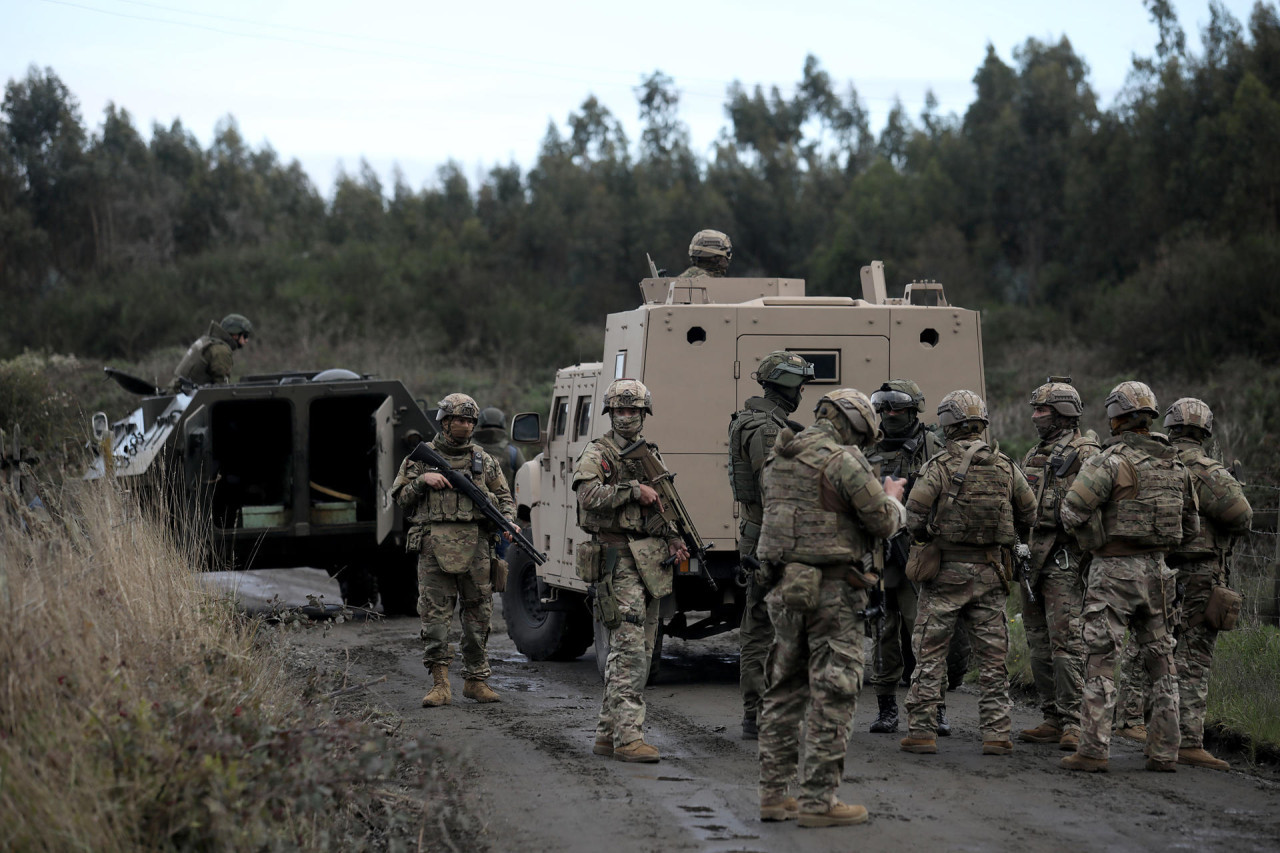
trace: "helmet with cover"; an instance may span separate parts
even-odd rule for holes
[[[795,353],[780,350],[769,353],[761,361],[757,370],[753,376],[762,386],[767,383],[781,386],[785,388],[796,388],[815,379],[814,365]]]
[[[236,313],[231,313],[224,317],[219,324],[223,330],[232,335],[238,335],[242,334],[247,337],[251,337],[253,333],[253,327],[248,318],[243,315]]]
[[[711,229],[704,229],[693,236],[688,251],[690,262],[701,268],[722,271],[726,271],[732,258],[732,243],[727,234]]]
[[[503,411],[495,407],[487,407],[480,412],[477,427],[479,429],[505,428],[506,417]]]
[[[900,411],[912,409],[918,413],[924,413],[926,398],[918,384],[911,380],[903,379],[895,379],[884,383],[877,391],[872,394],[870,400],[876,412],[882,415],[889,411]]]
[[[480,411],[477,403],[471,396],[461,393],[451,393],[438,402],[438,419],[442,422],[449,417],[462,417],[478,421],[480,416]]]
[[[1171,431],[1189,428],[1198,428],[1207,436],[1212,435],[1213,414],[1210,408],[1204,401],[1195,398],[1185,397],[1177,400],[1169,407],[1164,418],[1163,424],[1166,429]]]
[[[603,413],[608,414],[615,408],[638,408],[649,414],[653,413],[651,394],[645,385],[639,380],[625,378],[614,380],[606,389],[603,400]]]
[[[868,397],[857,389],[843,388],[828,393],[819,400],[814,410],[818,418],[830,420],[837,425],[848,429],[852,434],[850,443],[865,447],[870,446],[882,438],[879,419]]]
[[[1079,418],[1083,413],[1082,401],[1078,392],[1071,384],[1070,377],[1050,377],[1046,383],[1036,388],[1032,393],[1029,402],[1032,407],[1041,406],[1049,407],[1059,414],[1071,418]]]
[[[984,426],[990,424],[987,408],[982,398],[971,390],[956,390],[945,395],[940,402],[937,411],[940,425],[944,428],[979,420]]]
[[[1156,397],[1148,385],[1137,381],[1125,381],[1116,386],[1107,397],[1105,403],[1107,416],[1112,419],[1135,413],[1146,413],[1154,417],[1159,415]]]

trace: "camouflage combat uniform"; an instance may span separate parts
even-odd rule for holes
[[[678,536],[657,514],[639,503],[639,484],[645,482],[639,462],[622,459],[619,451],[632,443],[611,430],[588,444],[576,463],[571,484],[578,498],[578,525],[605,548],[604,570],[623,622],[609,630],[609,652],[605,668],[605,683],[596,737],[598,743],[612,741],[615,749],[642,740],[646,709],[643,693],[656,640],[660,599],[672,590],[672,568],[659,565],[668,553],[668,542]],[[604,581],[597,585],[598,594],[604,593]]]
[[[1117,731],[1128,730],[1141,732],[1145,726],[1145,707],[1147,692],[1147,676],[1142,661],[1140,646],[1132,630],[1127,632],[1119,654],[1118,671],[1117,699],[1113,727]]]
[[[1180,459],[1194,477],[1200,513],[1200,531],[1193,541],[1170,552],[1167,563],[1178,572],[1178,580],[1184,589],[1180,630],[1175,651],[1178,679],[1181,750],[1203,748],[1203,731],[1211,664],[1218,632],[1205,622],[1204,615],[1213,587],[1228,585],[1227,564],[1232,538],[1248,531],[1252,522],[1252,510],[1239,484],[1223,465],[1205,454],[1200,442],[1190,438],[1178,438],[1173,443]]]
[[[1009,581],[1007,570],[1016,530],[1026,530],[1035,520],[1035,497],[1022,474],[1005,455],[991,450],[979,437],[948,440],[944,451],[927,462],[907,502],[907,527],[917,541],[940,539],[942,553],[940,570],[934,579],[922,584],[913,641],[917,665],[906,700],[910,737],[930,740],[935,732],[937,706],[942,702],[947,651],[959,620],[967,624],[979,666],[980,722],[984,742],[1008,742],[1011,730],[1010,701],[1006,663],[1008,641],[1005,605]],[[955,497],[946,498],[965,456],[972,449],[971,462]],[[940,502],[949,504],[935,514]]]
[[[1087,555],[1078,545],[1074,536],[1064,530],[1058,517],[1058,506],[1084,463],[1101,449],[1093,432],[1084,436],[1074,427],[1049,436],[1027,453],[1020,466],[1037,498],[1038,518],[1029,538],[1031,583],[1036,595],[1034,602],[1027,601],[1024,591],[1022,610],[1033,676],[1045,721],[1062,733],[1078,737],[1084,662],[1081,615],[1084,597],[1083,566]]]
[[[1129,429],[1110,439],[1104,449],[1086,462],[1059,506],[1060,517],[1066,529],[1075,529],[1080,544],[1092,552],[1082,619],[1086,657],[1081,714],[1081,739],[1076,755],[1096,761],[1108,759],[1112,720],[1117,696],[1113,673],[1126,626],[1133,630],[1148,677],[1150,717],[1147,745],[1148,756],[1153,762],[1172,765],[1179,747],[1177,683],[1171,618],[1175,600],[1176,573],[1165,564],[1164,553],[1197,533],[1199,527],[1194,489],[1188,472],[1165,436]]]
[[[171,389],[176,391],[181,389],[181,380],[185,379],[197,385],[229,384],[233,361],[232,351],[239,347],[232,335],[216,322],[211,322],[208,332],[193,343],[175,369]]]
[[[739,524],[739,553],[745,556],[756,557],[763,511],[760,481],[764,465],[780,431],[789,427],[796,433],[804,427],[787,419],[789,410],[779,401],[757,396],[748,398],[743,409],[732,416],[729,432],[730,481],[735,500],[739,503],[741,516]],[[771,585],[768,571],[748,575],[744,608],[740,626],[740,686],[745,718],[757,723],[766,683],[766,663],[774,634],[765,600]]]
[[[769,656],[770,677],[763,703],[759,733],[760,791],[762,803],[781,798],[800,767],[798,799],[802,813],[831,809],[842,775],[857,698],[862,686],[864,617],[868,594],[845,579],[877,540],[891,536],[902,526],[903,506],[888,496],[858,448],[841,445],[839,430],[828,420],[822,420],[800,433],[782,432],[763,472],[764,516],[758,552],[775,567],[798,562],[822,570],[818,607],[807,613],[786,608],[777,586],[766,598],[776,637]],[[802,762],[799,740],[802,721],[806,724]],[[837,503],[829,503],[820,495],[825,491],[836,495]]]
[[[405,457],[390,491],[412,525],[408,536],[410,550],[418,550],[419,609],[425,666],[449,665],[454,655],[447,638],[456,604],[461,602],[463,676],[469,681],[485,681],[491,673],[486,651],[493,607],[490,574],[490,557],[495,531],[469,498],[452,488],[433,489],[421,483],[419,476],[434,469]],[[462,471],[486,493],[507,519],[514,519],[515,505],[497,462],[472,442],[459,445],[442,433],[432,438],[432,447],[448,460],[452,469]]]
[[[911,649],[904,647],[904,635],[908,647],[917,614],[918,592],[914,584],[906,578],[901,565],[887,565],[884,579],[885,599],[885,615],[876,652],[880,662],[880,669],[874,669],[868,681],[874,689],[877,696],[895,696],[898,684],[908,669],[905,658]],[[926,461],[944,448],[944,441],[933,431],[917,420],[915,433],[905,439],[882,439],[866,457],[879,477],[907,478],[909,482],[904,498],[909,498],[916,477]],[[968,645],[962,631],[958,631],[952,652],[962,652],[961,645]]]

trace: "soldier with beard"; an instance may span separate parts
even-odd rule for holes
[[[672,590],[672,564],[688,559],[688,551],[675,529],[661,517],[658,492],[645,482],[639,462],[622,458],[622,450],[640,440],[645,416],[653,412],[650,391],[636,379],[617,379],[610,384],[604,393],[602,412],[610,416],[611,430],[588,444],[576,464],[571,483],[578,500],[578,526],[592,534],[592,545],[600,554],[599,582],[595,584],[596,618],[609,631],[609,652],[605,668],[605,684],[593,753],[628,762],[658,762],[659,750],[643,740],[645,705],[643,693],[656,639],[660,599]]]
[[[1020,467],[1037,496],[1038,516],[1027,544],[1033,602],[1023,592],[1023,615],[1035,686],[1040,698],[1044,720],[1038,727],[1020,731],[1020,740],[1033,743],[1058,743],[1060,749],[1072,751],[1078,746],[1080,702],[1083,686],[1084,647],[1081,636],[1083,596],[1083,571],[1087,556],[1058,519],[1058,505],[1084,463],[1101,449],[1094,433],[1081,434],[1078,424],[1083,411],[1080,396],[1068,378],[1052,377],[1031,394],[1032,419],[1041,442],[1027,453]]]
[[[754,376],[763,388],[763,396],[747,398],[743,409],[731,416],[729,431],[729,473],[732,492],[740,507],[739,552],[744,557],[755,557],[763,515],[760,479],[767,457],[772,451],[779,432],[787,427],[798,433],[803,426],[786,418],[799,406],[803,385],[814,380],[814,367],[794,352],[774,351],[763,358]],[[773,585],[770,573],[762,566],[760,571],[748,573],[745,603],[740,626],[740,686],[743,702],[742,732],[745,739],[756,739],[758,735],[758,716],[766,683],[766,661],[774,635],[764,598]]]
[[[491,672],[486,649],[493,606],[490,576],[490,557],[494,531],[471,499],[457,491],[439,470],[405,457],[390,492],[411,522],[407,548],[418,553],[419,604],[425,666],[430,670],[434,685],[421,702],[424,707],[447,705],[452,701],[448,673],[453,654],[447,638],[455,606],[461,602],[464,697],[483,703],[500,701],[499,695],[486,684]],[[441,431],[432,440],[432,445],[450,464],[451,469],[461,471],[490,496],[491,502],[509,519],[515,519],[515,505],[498,463],[471,440],[480,412],[474,398],[458,393],[446,396],[437,406]]]

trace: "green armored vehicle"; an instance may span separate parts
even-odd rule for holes
[[[417,594],[415,556],[404,553],[404,518],[388,492],[400,461],[419,441],[435,435],[436,425],[401,382],[340,370],[290,372],[248,376],[234,384],[191,387],[183,393],[171,394],[137,378],[106,368],[123,387],[142,396],[141,405],[128,416],[111,424],[102,412],[93,417],[97,453],[85,479],[112,477],[142,481],[151,475],[172,488],[175,510],[193,512],[197,525],[208,524],[215,565],[241,569],[309,566],[325,569],[339,581],[346,604],[371,607],[380,593],[384,613],[416,614]]]
[[[512,440],[543,444],[541,453],[517,472],[515,494],[519,516],[548,560],[540,567],[515,552],[503,602],[509,634],[521,652],[535,660],[577,658],[595,641],[598,661],[603,664],[602,627],[594,625],[587,603],[588,589],[574,570],[574,547],[591,537],[577,527],[576,498],[569,485],[576,460],[588,442],[609,430],[609,420],[598,416],[604,391],[614,378],[640,379],[653,394],[654,414],[645,420],[644,437],[657,444],[703,541],[710,545],[705,566],[695,558],[677,567],[673,593],[662,601],[660,633],[695,640],[739,627],[745,593],[737,546],[739,509],[732,496],[728,474],[728,418],[760,390],[752,376],[762,357],[775,350],[791,350],[813,364],[817,380],[806,387],[803,404],[791,417],[807,425],[813,421],[812,406],[826,391],[851,386],[869,394],[890,378],[914,379],[932,402],[961,387],[985,395],[979,313],[948,304],[941,283],[912,281],[898,298],[888,296],[880,261],[861,269],[862,298],[806,295],[803,279],[652,276],[641,281],[642,305],[607,317],[602,361],[562,368],[555,377],[552,407],[545,425],[534,412],[515,417]]]

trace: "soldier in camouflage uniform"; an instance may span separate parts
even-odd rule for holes
[[[645,416],[653,412],[650,392],[640,381],[620,378],[609,385],[604,394],[602,412],[611,417],[611,430],[588,444],[576,464],[571,483],[578,500],[578,525],[590,534],[602,553],[601,581],[596,584],[596,617],[609,632],[609,652],[605,667],[605,683],[593,752],[627,762],[658,762],[660,752],[642,738],[645,713],[644,689],[656,640],[660,599],[672,591],[672,567],[662,563],[670,555],[676,564],[688,558],[688,552],[677,533],[659,514],[657,490],[646,484],[639,463],[621,458],[621,451],[640,439]]]
[[[1159,772],[1174,772],[1179,743],[1177,674],[1174,659],[1173,623],[1176,573],[1165,564],[1164,554],[1197,536],[1199,525],[1194,486],[1189,472],[1166,437],[1148,430],[1158,412],[1155,396],[1146,384],[1129,380],[1115,387],[1105,402],[1113,438],[1083,466],[1059,507],[1060,518],[1067,530],[1075,530],[1080,546],[1092,552],[1083,613],[1083,637],[1086,649],[1080,744],[1076,752],[1061,761],[1065,768],[1090,772],[1106,771],[1116,692],[1114,681],[1115,664],[1126,626],[1133,630],[1141,650],[1150,690],[1146,769]]]
[[[1230,766],[1204,749],[1203,731],[1211,664],[1218,631],[1206,618],[1206,610],[1215,587],[1229,587],[1228,562],[1233,538],[1250,530],[1253,511],[1240,485],[1225,467],[1204,452],[1203,442],[1211,436],[1213,416],[1209,406],[1199,399],[1181,398],[1169,407],[1163,423],[1179,456],[1195,479],[1200,515],[1200,532],[1194,540],[1169,553],[1167,563],[1178,571],[1178,580],[1184,590],[1180,629],[1175,651],[1178,678],[1180,735],[1178,763],[1223,770]]]
[[[493,607],[489,565],[495,532],[471,499],[455,490],[441,471],[405,457],[390,491],[412,525],[407,538],[409,550],[418,552],[419,611],[424,652],[423,662],[433,677],[433,686],[421,702],[424,708],[451,704],[451,690],[447,672],[454,655],[447,638],[456,604],[461,603],[464,697],[483,703],[499,701],[499,695],[486,684],[491,672],[486,649]],[[472,397],[458,393],[447,395],[437,406],[441,431],[431,440],[433,448],[489,495],[492,503],[509,519],[514,519],[515,505],[498,463],[471,440],[480,410]]]
[[[947,651],[959,620],[966,622],[979,663],[979,710],[984,754],[1005,755],[1012,753],[1009,687],[1006,664],[1008,640],[1005,604],[1011,579],[1012,549],[1019,534],[1024,536],[1036,518],[1035,494],[1010,459],[989,447],[980,437],[989,422],[985,403],[975,392],[962,390],[946,394],[937,410],[947,441],[944,451],[926,462],[907,502],[907,524],[917,548],[936,538],[941,548],[941,566],[935,578],[922,583],[912,642],[917,666],[906,700],[909,734],[899,743],[904,751],[922,754],[937,753],[935,710],[942,701]]]
[[[799,819],[800,826],[854,825],[867,820],[867,809],[837,800],[858,693],[862,687],[864,619],[868,590],[877,580],[864,563],[873,562],[881,541],[900,529],[904,512],[899,500],[905,481],[892,479],[883,486],[860,451],[879,438],[878,419],[866,396],[853,389],[839,389],[820,399],[815,424],[796,435],[789,428],[781,432],[763,473],[764,516],[759,543],[759,555],[782,575],[766,599],[776,634],[769,658],[770,673],[761,715],[759,739],[761,820]],[[802,766],[797,798],[788,797],[788,786]],[[803,760],[798,738],[804,722]]]
[[[511,491],[514,492],[514,482],[515,474],[522,462],[518,448],[510,442],[506,428],[506,418],[503,411],[494,407],[489,407],[482,410],[474,435],[473,441],[484,449],[499,465]]]
[[[1145,724],[1146,676],[1139,644],[1133,632],[1129,631],[1126,635],[1120,654],[1118,666],[1119,682],[1113,729],[1113,735],[1145,744],[1148,732]]]
[[[732,257],[732,242],[726,233],[705,228],[692,237],[688,252],[691,265],[678,277],[687,278],[703,276],[722,277],[726,274]]]
[[[925,395],[913,380],[898,379],[887,382],[871,395],[871,402],[880,418],[883,437],[866,456],[878,476],[906,477],[904,501],[908,498],[919,471],[927,460],[943,449],[944,439],[918,419],[925,406]],[[896,694],[899,682],[915,665],[906,661],[910,653],[910,636],[916,619],[918,595],[915,585],[905,577],[901,548],[891,549],[884,576],[885,614],[873,660],[880,661],[868,681],[876,692],[878,704],[877,718],[870,727],[871,733],[894,733],[900,728]],[[958,666],[967,668],[967,637],[958,629],[951,653],[964,659]],[[939,705],[937,734],[949,737],[950,729],[945,716],[945,705]],[[902,539],[909,548],[909,535],[903,530],[895,541]]]
[[[1023,591],[1023,616],[1033,676],[1044,719],[1037,727],[1020,731],[1020,739],[1033,743],[1057,743],[1062,750],[1074,751],[1079,743],[1079,718],[1083,681],[1084,652],[1081,616],[1084,594],[1082,571],[1086,554],[1062,527],[1057,514],[1058,505],[1084,462],[1100,450],[1095,433],[1081,434],[1078,424],[1084,409],[1079,394],[1067,379],[1052,377],[1031,394],[1032,419],[1041,442],[1026,454],[1020,467],[1037,496],[1038,518],[1027,542],[1031,585],[1036,597],[1031,602]]]
[[[246,345],[253,332],[252,324],[245,316],[233,313],[224,317],[220,323],[210,323],[208,332],[193,343],[175,369],[170,388],[175,393],[182,391],[184,386],[195,385],[226,384],[230,382],[230,375],[233,364],[233,351]]]
[[[774,351],[763,358],[754,376],[763,388],[763,396],[747,398],[743,409],[732,415],[729,430],[729,472],[731,489],[740,509],[738,550],[743,557],[755,557],[763,515],[760,480],[763,467],[780,431],[789,427],[796,433],[804,427],[787,418],[799,405],[803,385],[814,378],[813,366],[795,353]],[[773,639],[773,629],[764,599],[770,588],[769,571],[748,572],[746,598],[740,626],[740,686],[743,702],[742,732],[745,739],[756,739],[758,735],[758,717],[766,680],[766,662]]]

